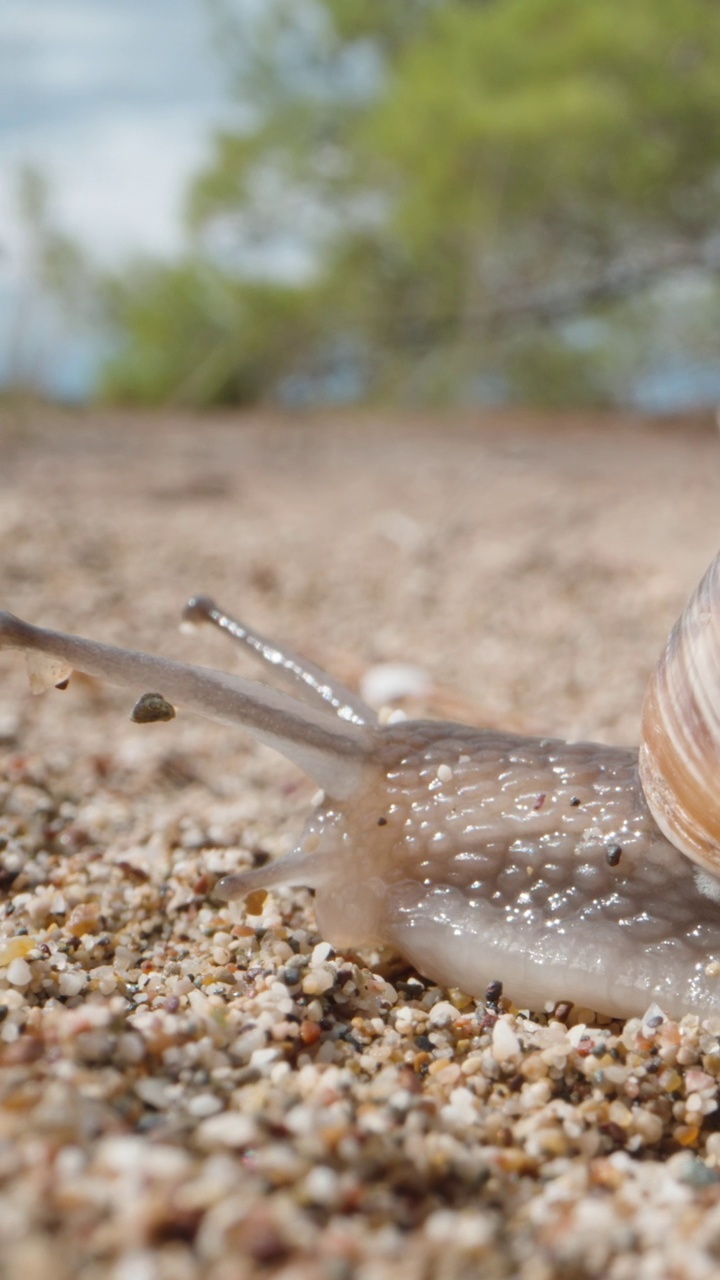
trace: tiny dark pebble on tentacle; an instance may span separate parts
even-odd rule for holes
[[[149,692],[142,695],[138,700],[132,710],[130,718],[135,723],[151,723],[159,721],[168,721],[175,718],[176,713],[174,707],[158,692]]]

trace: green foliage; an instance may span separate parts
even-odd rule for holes
[[[562,0],[506,0],[474,9],[454,4],[437,11],[426,37],[403,52],[387,94],[372,116],[368,144],[399,176],[395,217],[412,242],[422,245],[435,238],[439,225],[462,236],[469,230],[484,238],[493,227],[503,237],[537,222],[578,227],[610,242],[627,233],[626,221],[642,220],[646,232],[706,229],[713,216],[710,197],[720,153],[720,9],[703,0],[605,0],[600,4],[578,4]]]
[[[190,259],[173,266],[140,264],[131,273],[108,284],[107,306],[120,332],[126,335],[123,347],[106,368],[102,390],[107,399],[140,404],[248,404],[259,400],[281,375],[302,367],[304,357],[314,344],[316,329],[311,298],[307,292],[282,286],[250,284],[234,280],[211,265]]]
[[[415,398],[463,395],[490,373],[518,394],[546,400],[613,398],[607,342],[579,351],[565,335],[572,316],[605,316],[623,333],[623,357],[646,344],[647,333],[614,303],[628,296],[643,297],[668,271],[704,265],[705,243],[715,231],[720,168],[720,8],[711,0],[418,0],[269,0],[250,34],[215,0],[239,92],[252,107],[242,129],[219,132],[210,162],[189,193],[189,221],[195,237],[194,257],[180,267],[136,274],[123,286],[121,318],[130,340],[108,381],[115,393],[157,400],[176,395],[193,400],[248,399],[268,392],[301,361],[316,363],[339,332],[368,354],[368,390]],[[238,250],[300,235],[316,263],[312,284],[292,290],[269,283],[226,280],[215,265],[218,238]],[[643,314],[657,320],[656,298]]]

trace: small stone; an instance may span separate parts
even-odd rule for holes
[[[171,1105],[170,1084],[167,1080],[159,1077],[146,1077],[136,1082],[134,1088],[137,1095],[145,1104],[157,1110],[163,1110]]]
[[[70,998],[79,994],[83,989],[87,982],[87,974],[82,970],[70,970],[61,974],[58,981],[58,988],[61,995]]]
[[[98,991],[105,996],[111,995],[115,990],[117,986],[117,981],[111,966],[102,966],[93,972],[96,979]]]
[[[229,1051],[233,1059],[240,1062],[248,1062],[254,1051],[266,1045],[266,1033],[259,1027],[253,1025],[240,1034],[231,1045]]]
[[[16,957],[9,965],[7,973],[7,979],[13,985],[19,987],[23,987],[28,985],[32,978],[32,972],[30,967],[26,960],[21,957]]]
[[[448,1026],[455,1022],[458,1016],[458,1012],[454,1005],[448,1001],[440,1001],[433,1006],[429,1014],[429,1024],[434,1028],[440,1029]]]
[[[187,1111],[193,1116],[199,1119],[204,1119],[214,1115],[222,1109],[223,1104],[215,1095],[208,1093],[197,1095],[189,1100],[187,1104]]]
[[[611,1122],[623,1128],[628,1128],[632,1121],[632,1117],[628,1108],[620,1100],[614,1100],[610,1105],[608,1111],[608,1117]]]
[[[331,1206],[337,1202],[339,1191],[339,1180],[336,1172],[327,1166],[319,1165],[310,1171],[304,1181],[304,1188],[307,1198],[312,1202],[320,1205]]]
[[[661,1117],[650,1111],[638,1107],[633,1113],[633,1131],[639,1135],[644,1144],[651,1145],[660,1141],[663,1135],[663,1122]]]
[[[66,928],[74,937],[81,938],[84,934],[95,934],[100,929],[100,908],[98,902],[83,902],[74,907],[67,921]]]
[[[250,1059],[250,1065],[263,1073],[270,1065],[276,1061],[280,1055],[280,1049],[273,1047],[265,1047],[254,1050]]]
[[[255,1143],[258,1137],[256,1124],[251,1117],[243,1114],[231,1112],[224,1112],[204,1119],[197,1129],[196,1137],[198,1142],[204,1149],[223,1148],[243,1148]]]
[[[136,1032],[130,1031],[122,1034],[118,1039],[116,1053],[118,1060],[124,1065],[137,1065],[145,1057],[145,1044],[143,1038]]]
[[[134,723],[141,724],[172,720],[176,715],[175,709],[160,693],[149,692],[142,695],[138,700],[132,710],[130,718]]]
[[[248,915],[258,916],[262,914],[268,895],[266,890],[265,889],[255,890],[248,894],[245,901],[245,908]]]
[[[306,994],[319,995],[329,990],[333,987],[335,979],[332,970],[325,965],[320,965],[315,967],[303,978],[302,985],[302,989]]]
[[[30,936],[21,936],[23,935],[4,940],[0,946],[0,967],[4,967],[10,965],[12,961],[18,958],[24,958],[35,946],[35,939]]]
[[[499,1017],[494,1026],[492,1032],[492,1052],[497,1062],[503,1062],[509,1058],[519,1055],[521,1051],[521,1044],[507,1017]]]
[[[666,1016],[662,1008],[654,1001],[647,1009],[642,1019],[642,1024],[643,1034],[654,1031],[666,1020]]]

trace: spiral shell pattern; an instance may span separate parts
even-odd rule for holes
[[[664,835],[677,847],[711,873],[720,876],[720,554],[706,572],[672,632],[649,685],[642,709],[642,731],[639,761],[641,781],[650,810]]]

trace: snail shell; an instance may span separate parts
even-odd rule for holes
[[[335,945],[389,944],[434,980],[480,995],[496,979],[519,1005],[538,1009],[550,1001],[567,1000],[605,1012],[636,1015],[656,1000],[670,1013],[720,1014],[720,556],[706,574],[669,639],[645,698],[641,752],[587,743],[566,743],[431,721],[380,725],[373,709],[323,671],[244,626],[202,596],[186,606],[186,621],[212,623],[269,665],[303,700],[241,678],[31,626],[8,614],[0,614],[0,646],[26,651],[34,691],[65,681],[74,668],[130,687],[139,695],[154,687],[163,709],[178,705],[244,728],[260,740],[282,752],[318,781],[325,791],[293,853],[262,868],[230,876],[216,888],[223,898],[241,897],[258,888],[301,884],[314,888],[319,929]]]
[[[710,873],[720,876],[720,555],[708,569],[672,631],[649,684],[643,706],[639,766],[642,785],[652,814],[661,830],[672,843]]]

